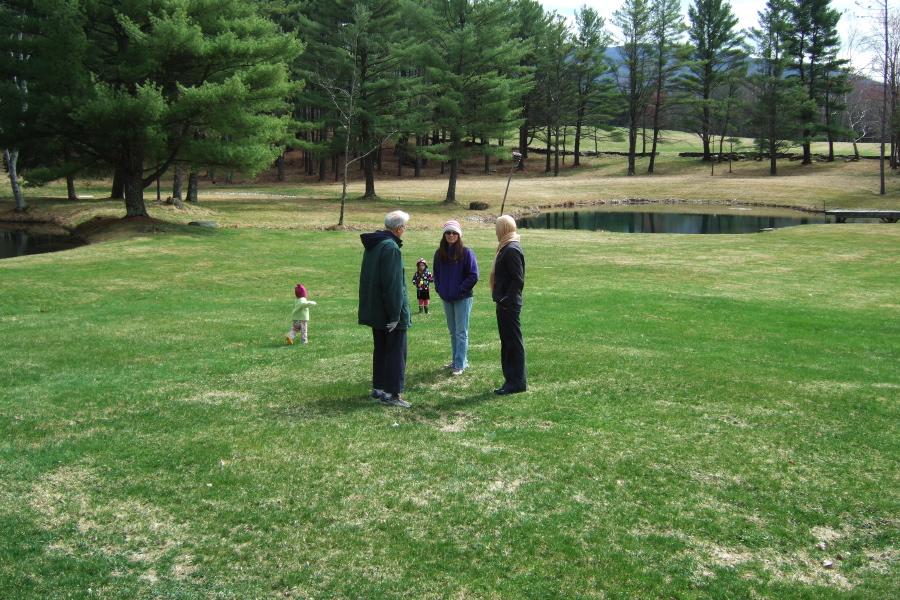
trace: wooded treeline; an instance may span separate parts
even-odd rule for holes
[[[864,84],[839,57],[838,14],[827,0],[768,0],[753,31],[741,31],[726,0],[693,0],[685,22],[679,0],[624,0],[610,23],[584,5],[571,23],[531,0],[0,0],[0,143],[18,207],[23,207],[19,179],[35,184],[64,178],[85,177],[114,175],[112,197],[125,199],[126,216],[146,216],[143,190],[168,171],[174,174],[173,197],[180,198],[186,174],[188,199],[195,198],[198,172],[254,174],[281,160],[287,149],[303,150],[305,171],[324,180],[327,171],[345,170],[361,160],[367,198],[376,196],[376,169],[386,142],[400,155],[399,169],[410,168],[418,175],[424,161],[438,161],[448,170],[447,202],[454,202],[459,163],[476,151],[486,158],[510,159],[513,146],[526,158],[534,141],[546,147],[546,170],[556,172],[567,140],[573,137],[576,166],[586,141],[599,150],[606,137],[628,135],[630,174],[636,174],[636,154],[654,155],[664,128],[696,132],[703,144],[703,160],[713,160],[737,136],[756,139],[756,151],[771,156],[771,172],[776,173],[775,155],[789,146],[800,145],[808,163],[812,141],[858,140],[872,133],[878,89]]]

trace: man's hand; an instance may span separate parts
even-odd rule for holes
[[[395,321],[397,322],[392,322],[387,324],[387,330],[388,332],[392,332],[397,326],[399,322],[400,321]]]

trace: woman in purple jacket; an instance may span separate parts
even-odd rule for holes
[[[461,375],[467,366],[468,328],[473,299],[473,289],[479,278],[478,266],[474,252],[465,246],[461,237],[461,228],[458,222],[450,220],[444,224],[441,240],[433,261],[434,289],[442,300],[451,340],[452,361],[444,367],[452,370],[452,375]]]

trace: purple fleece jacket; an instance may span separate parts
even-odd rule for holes
[[[437,260],[437,252],[432,264],[435,286],[435,290],[442,300],[453,302],[473,296],[473,289],[479,278],[478,266],[474,252],[467,248],[461,261],[457,263],[442,263]],[[453,255],[453,244],[449,249],[449,254]]]

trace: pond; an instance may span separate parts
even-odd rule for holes
[[[82,241],[68,234],[64,229],[43,227],[37,228],[33,227],[21,228],[10,223],[0,224],[0,259],[52,252],[71,249],[84,245]]]
[[[555,211],[517,219],[518,227],[525,229],[571,229],[625,233],[721,234],[755,233],[764,230],[808,224],[821,224],[831,221],[823,215],[788,209],[740,206],[668,204],[664,205],[607,205],[575,210]]]

